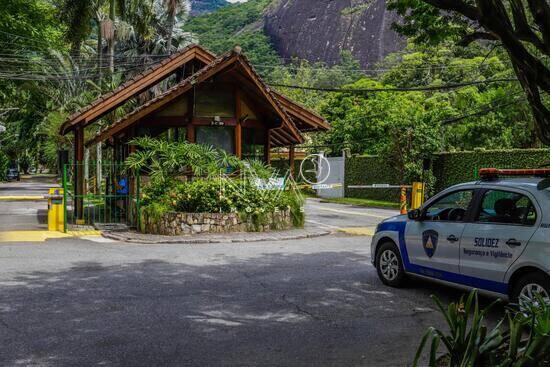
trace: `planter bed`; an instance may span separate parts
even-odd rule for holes
[[[292,214],[289,208],[271,213],[266,213],[258,217],[251,215],[246,216],[238,213],[190,213],[170,212],[154,217],[149,215],[145,212],[142,217],[142,231],[145,233],[172,236],[206,233],[254,232],[264,232],[272,230],[283,230],[293,228]]]

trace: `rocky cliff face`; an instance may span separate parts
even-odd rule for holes
[[[313,61],[324,61],[330,64],[338,63],[341,50],[350,50],[363,67],[371,66],[388,54],[404,47],[404,40],[391,29],[391,24],[399,19],[396,14],[387,10],[385,0],[276,0],[274,5],[267,11],[265,18],[265,28],[279,54],[284,58],[297,57]]]
[[[229,4],[226,0],[191,0],[191,15],[194,16],[214,11],[220,8]]]

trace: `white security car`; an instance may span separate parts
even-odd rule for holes
[[[530,298],[535,292],[550,300],[550,178],[524,177],[499,177],[530,174],[550,176],[550,170],[506,170],[484,169],[481,181],[456,185],[445,190],[427,201],[422,208],[386,220],[379,224],[371,245],[372,261],[382,282],[391,286],[401,286],[408,275],[436,280],[444,283],[467,288],[475,288],[487,293],[516,302],[521,294]]]

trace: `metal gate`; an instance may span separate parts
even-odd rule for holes
[[[317,189],[317,196],[324,198],[344,198],[345,164],[345,157],[324,157],[319,160],[319,168],[317,172],[317,179],[319,183],[327,188]]]
[[[103,163],[99,165],[94,163],[84,164],[68,164],[64,166],[63,171],[64,205],[65,231],[73,226],[91,226],[98,227],[116,225],[123,225],[133,227],[139,226],[140,216],[140,175],[127,171],[121,163]],[[77,187],[78,183],[82,188],[79,193]]]

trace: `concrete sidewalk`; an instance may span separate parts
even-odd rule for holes
[[[126,231],[122,232],[112,231],[105,231],[101,234],[107,238],[123,242],[147,244],[168,244],[172,243],[183,244],[220,243],[252,242],[269,241],[277,241],[303,239],[325,236],[331,233],[329,230],[316,227],[297,229],[283,231],[255,232],[219,233],[179,236],[169,236],[146,234],[133,231]]]

